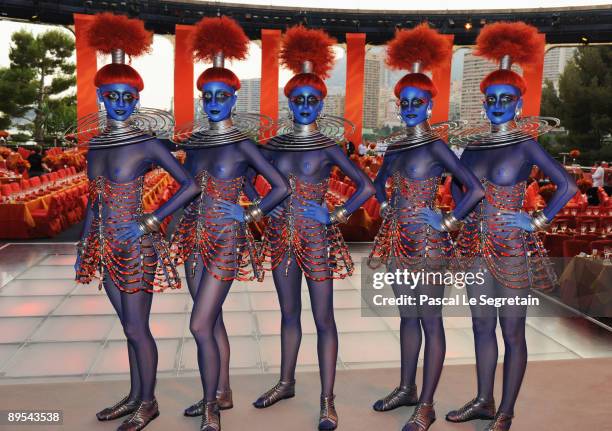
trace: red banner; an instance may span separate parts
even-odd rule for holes
[[[433,105],[432,116],[430,120],[431,124],[447,121],[449,117],[450,103],[451,74],[452,56],[451,56],[446,64],[434,70],[432,74],[432,79],[438,91],[438,93],[434,100]],[[444,35],[453,42],[454,40],[454,35]]]
[[[278,52],[280,46],[281,34],[280,30],[261,29],[261,38],[262,60],[261,67],[260,100],[260,113],[269,116],[274,120],[278,120],[279,66]],[[270,134],[261,138],[271,137]]]
[[[94,80],[97,69],[97,64],[96,51],[90,48],[87,42],[85,35],[87,27],[93,18],[93,15],[79,14],[74,14],[76,57],[77,102],[77,116],[81,118],[98,110],[97,102],[96,89],[94,85]]]
[[[355,130],[352,134],[350,129],[345,131],[345,138],[353,142],[356,148],[361,143],[362,137],[363,114],[364,92],[365,46],[366,35],[363,33],[346,33],[346,50],[347,54],[346,77],[345,110],[344,116],[355,125]]]
[[[177,24],[175,28],[175,51],[174,74],[174,114],[176,127],[179,127],[194,120],[194,68],[192,52],[189,47],[189,40],[193,26]]]

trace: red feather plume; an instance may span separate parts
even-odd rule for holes
[[[420,62],[422,66],[423,71],[432,70],[446,63],[452,54],[452,41],[431,28],[427,23],[423,23],[410,30],[400,30],[396,31],[394,39],[387,43],[386,51],[387,55],[386,62],[392,69],[410,70],[414,62]]]
[[[232,59],[243,60],[247,57],[249,39],[244,32],[241,26],[234,20],[225,16],[219,17],[208,17],[204,18],[197,23],[192,34],[191,45],[194,55],[197,60],[212,62],[214,56],[219,52],[223,52],[225,59]]]
[[[111,13],[102,13],[96,15],[93,20],[89,25],[86,34],[89,45],[96,50],[105,54],[110,54],[113,49],[122,49],[129,57],[138,56],[148,52],[152,43],[152,39],[153,33],[145,29],[144,22],[138,19],[131,19],[122,15],[115,15]]]
[[[475,55],[481,56],[494,61],[498,61],[505,55],[510,55],[512,61],[524,67],[537,62],[540,57],[545,41],[538,33],[536,28],[523,22],[499,22],[484,26],[477,38],[476,45]]]
[[[325,31],[318,29],[308,29],[301,25],[289,28],[286,32],[283,38],[280,53],[280,63],[297,74],[302,72],[302,64],[306,61],[311,61],[313,64],[313,73],[318,76],[323,78],[327,78],[333,66],[335,56],[333,49],[336,40],[330,36]]]

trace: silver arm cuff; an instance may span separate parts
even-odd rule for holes
[[[333,223],[345,223],[347,222],[349,217],[347,209],[343,206],[338,206],[331,212],[330,217],[330,222]]]
[[[144,215],[140,218],[139,225],[139,229],[145,234],[159,231],[161,224],[161,222],[154,214],[150,213]]]
[[[531,224],[534,229],[534,230],[539,231],[546,230],[548,227],[550,223],[547,218],[543,212],[544,211],[538,210],[540,211],[535,211],[532,216]]]
[[[450,232],[458,230],[461,226],[462,223],[452,214],[453,213],[449,211],[447,212],[443,212],[442,220],[441,222],[442,226],[445,231]]]

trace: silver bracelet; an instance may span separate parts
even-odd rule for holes
[[[77,250],[79,253],[87,247],[87,240],[85,239],[81,239],[83,240],[78,241],[76,245]]]
[[[159,231],[161,224],[161,222],[154,214],[151,213],[141,216],[138,226],[142,233],[146,234]]]
[[[253,203],[246,209],[244,215],[244,219],[245,223],[256,222],[262,219],[263,217],[263,212],[259,206],[257,204]]]
[[[455,231],[459,229],[461,225],[461,222],[453,215],[451,211],[447,211],[449,212],[443,212],[442,220],[441,223],[443,228],[446,232],[450,232]]]
[[[543,212],[544,211],[538,210],[533,213],[532,217],[531,224],[535,231],[539,231],[546,230],[550,224],[547,218]]]
[[[333,223],[345,223],[347,222],[349,217],[347,209],[343,206],[338,206],[331,212],[330,217],[330,222]]]
[[[384,201],[380,204],[380,208],[379,211],[380,216],[384,218],[385,214],[389,209],[389,205],[390,205],[388,201]]]

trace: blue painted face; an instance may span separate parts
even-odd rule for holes
[[[237,96],[235,90],[230,86],[224,83],[216,81],[203,84],[202,88],[203,108],[210,121],[217,122],[227,119],[231,114],[232,109],[237,101]]]
[[[98,99],[103,103],[108,117],[114,120],[121,121],[125,121],[131,116],[139,101],[139,92],[133,87],[127,84],[117,83],[102,85],[97,90]]]
[[[497,125],[505,123],[514,119],[517,111],[521,109],[523,101],[519,90],[514,86],[506,84],[494,84],[486,88],[485,93],[485,99],[483,104],[487,117],[491,123]]]
[[[296,87],[289,95],[289,106],[293,114],[294,120],[296,123],[305,125],[313,123],[317,118],[324,105],[323,100],[322,93],[310,85]]]
[[[402,89],[400,93],[400,97],[397,103],[399,104],[401,117],[408,127],[413,127],[428,119],[427,111],[432,108],[433,104],[430,92],[415,87],[407,86]]]

